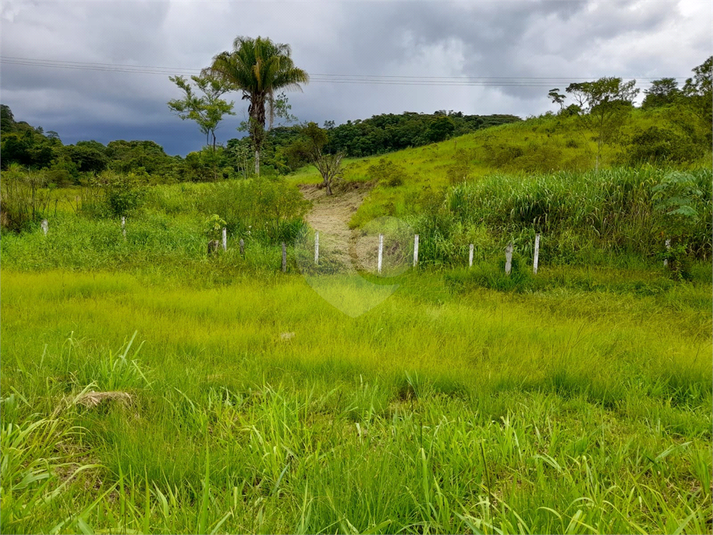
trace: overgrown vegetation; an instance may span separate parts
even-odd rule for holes
[[[710,533],[712,504],[711,282],[710,273],[713,207],[710,137],[710,60],[679,90],[669,79],[653,85],[640,109],[616,104],[617,128],[599,131],[555,90],[550,91],[561,112],[456,137],[460,116],[443,113],[426,118],[424,140],[441,142],[386,155],[388,143],[373,145],[381,157],[350,160],[338,188],[371,189],[350,223],[362,233],[388,231],[385,273],[343,274],[325,239],[319,267],[312,265],[314,236],[304,221],[309,205],[295,185],[325,180],[315,171],[302,171],[286,179],[273,176],[300,164],[303,129],[274,129],[261,146],[261,178],[251,177],[252,153],[245,139],[173,159],[149,141],[62,146],[56,136],[17,122],[3,106],[2,255],[2,324],[0,521],[3,532],[103,532],[642,533]],[[309,285],[318,274],[342,306],[365,310],[356,317],[341,315]],[[362,289],[368,285],[395,293],[371,309]],[[325,151],[341,127],[314,128]],[[420,266],[410,268],[412,232],[420,233]],[[531,272],[535,234],[542,234],[539,272]],[[504,274],[503,246],[515,243],[511,274]],[[287,273],[280,272],[281,242],[288,243]],[[400,130],[388,120],[382,124],[390,144]],[[341,150],[350,151],[363,139],[355,136]],[[474,245],[474,265],[466,268],[470,243]],[[220,246],[223,228],[229,232],[226,252]]]
[[[467,255],[467,248],[472,242],[483,257],[501,256],[506,243],[512,241],[521,254],[531,257],[535,234],[543,233],[542,261],[553,263],[597,263],[610,258],[631,256],[659,261],[664,253],[666,238],[683,247],[680,253],[690,258],[711,259],[712,175],[710,170],[701,169],[685,173],[651,168],[637,168],[584,173],[564,172],[523,177],[518,175],[495,175],[476,181],[465,182],[449,189],[444,199],[413,219],[413,227],[421,236],[423,262],[462,264]]]
[[[123,273],[3,273],[2,524],[6,531],[278,532],[361,531],[493,532],[497,530],[543,532],[705,532],[711,513],[711,493],[710,285],[682,284],[621,271],[606,276],[582,272],[570,289],[555,280],[572,276],[572,270],[551,273],[554,290],[524,297],[475,288],[459,294],[437,274],[402,275],[396,296],[356,320],[334,314],[334,309],[297,278],[240,277],[222,288],[209,290],[193,270],[174,280],[137,278]],[[631,293],[639,284],[653,291]]]

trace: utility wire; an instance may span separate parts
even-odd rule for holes
[[[451,77],[441,76],[375,75],[314,73],[310,75],[310,82],[336,84],[398,85],[407,86],[471,86],[494,87],[551,87],[577,80],[593,79],[595,77],[482,77],[460,76]],[[45,68],[138,74],[161,75],[165,76],[178,75],[197,75],[200,71],[193,69],[136,65],[50,60],[4,56],[0,56],[0,64]],[[649,82],[657,78],[637,77],[640,81]],[[675,80],[685,80],[685,77],[679,77]]]

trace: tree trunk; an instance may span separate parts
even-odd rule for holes
[[[265,109],[265,101],[266,95],[260,93],[251,95],[248,111],[250,118],[250,132],[255,152],[255,174],[259,176],[260,172],[260,153],[265,135],[265,124],[266,120]]]
[[[327,191],[327,195],[332,195],[331,185],[330,181],[325,180],[326,187]]]

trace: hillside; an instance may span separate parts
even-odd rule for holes
[[[671,239],[684,255],[704,259],[711,257],[711,151],[705,144],[710,132],[694,126],[701,121],[687,115],[686,108],[662,108],[648,111],[634,110],[608,143],[601,145],[600,170],[595,172],[597,141],[592,132],[582,127],[580,117],[548,115],[518,123],[499,126],[423,147],[409,149],[377,157],[347,160],[341,189],[349,192],[357,183],[370,192],[349,220],[349,227],[374,234],[378,218],[390,216],[403,219],[422,238],[421,261],[430,264],[462,265],[472,243],[481,259],[494,261],[510,240],[521,254],[531,256],[535,232],[544,233],[543,261],[554,263],[597,263],[627,265],[634,259],[657,263],[669,251],[664,249],[665,239]],[[294,184],[318,183],[320,178],[314,169],[304,168],[287,179]],[[680,207],[692,210],[689,217],[675,215]]]
[[[422,147],[408,149],[376,157],[347,160],[344,182],[366,182],[372,190],[350,222],[353,227],[360,227],[373,218],[386,215],[402,217],[422,211],[434,192],[465,181],[478,179],[496,173],[525,174],[567,171],[583,172],[594,168],[597,146],[595,135],[579,126],[578,117],[542,116],[517,123],[502,125]],[[710,166],[711,153],[705,144],[705,132],[691,130],[692,123],[681,109],[665,108],[646,112],[634,109],[628,123],[624,124],[613,142],[602,146],[601,165],[603,169],[645,163],[683,168]],[[300,183],[319,182],[316,170],[306,168],[290,176],[291,180]],[[675,135],[679,142],[673,147],[666,135]],[[657,132],[658,139],[650,137]]]

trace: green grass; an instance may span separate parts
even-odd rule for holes
[[[582,270],[571,273],[543,268],[541,286],[522,293],[491,290],[452,274],[427,271],[399,276],[397,293],[357,319],[342,315],[294,275],[266,277],[243,271],[217,287],[199,280],[190,270],[181,277],[153,277],[125,272],[2,271],[2,532],[378,532],[699,533],[711,531],[711,283],[676,283],[650,272]],[[81,402],[91,390],[128,392],[132,401],[109,400],[90,408]]]
[[[563,171],[572,174],[584,173],[594,169],[597,143],[593,133],[582,129],[576,117],[543,116],[520,122],[493,127],[443,142],[374,157],[353,160],[345,169],[345,181],[369,181],[374,188],[351,220],[351,226],[357,228],[380,216],[404,217],[422,212],[434,195],[466,180],[477,182],[494,174],[511,175],[518,179],[534,174],[543,175]],[[663,109],[645,113],[635,109],[629,121],[623,125],[614,143],[602,145],[601,168],[606,169],[628,164],[626,159],[630,151],[627,144],[635,134],[652,126],[667,128],[684,136],[681,125],[692,120],[681,118],[676,110]],[[400,185],[389,185],[380,172],[370,167],[382,160],[400,167],[404,179]],[[711,152],[707,151],[694,162],[676,165],[677,167],[711,169]]]
[[[421,236],[421,267],[386,278],[362,272],[358,283],[338,271],[328,252],[300,278],[300,262],[311,263],[311,236],[299,217],[305,207],[293,186],[321,181],[314,170],[304,169],[281,182],[164,185],[146,189],[143,205],[129,214],[125,240],[118,219],[75,212],[78,190],[62,190],[46,237],[35,223],[20,233],[2,234],[2,324],[0,521],[2,532],[254,533],[710,533],[713,403],[711,368],[710,158],[679,168],[695,179],[692,205],[700,217],[694,225],[655,214],[651,190],[666,172],[658,168],[607,169],[623,159],[617,145],[605,147],[602,173],[589,173],[595,142],[568,119],[546,117],[492,129],[431,146],[347,162],[346,181],[367,183],[372,192],[350,222],[363,230],[382,231],[372,219],[386,214],[405,218]],[[664,270],[660,255],[664,234],[688,240],[687,269]],[[205,219],[217,212],[230,228],[228,251],[208,256]],[[622,134],[672,121],[665,111],[635,115]],[[530,273],[532,237],[543,231],[540,273]],[[512,238],[516,245],[512,276],[503,275],[502,245]],[[287,275],[280,272],[280,241],[289,242]],[[409,246],[389,248],[386,259],[410,256]],[[468,243],[476,244],[475,266],[466,269]],[[344,314],[320,297],[362,314]],[[237,248],[240,237],[247,243],[244,258]]]

